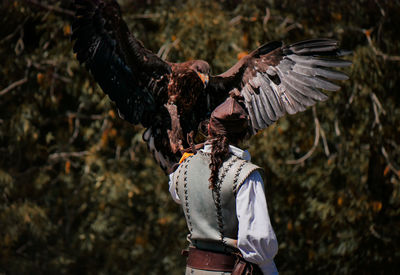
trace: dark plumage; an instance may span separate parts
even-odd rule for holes
[[[212,111],[228,97],[232,96],[244,106],[249,114],[251,130],[254,133],[269,126],[286,113],[293,114],[303,110],[319,101],[327,100],[327,96],[318,89],[337,91],[340,87],[327,80],[344,80],[348,77],[340,72],[327,69],[331,67],[344,67],[352,63],[336,58],[346,54],[339,49],[337,41],[326,39],[317,39],[305,41],[286,46],[281,42],[271,42],[262,46],[243,58],[225,73],[215,76],[210,76],[210,67],[206,61],[197,60],[180,63],[172,63],[164,61],[144,47],[129,31],[121,16],[120,6],[113,0],[75,0],[76,12],[76,20],[73,26],[72,39],[76,41],[73,49],[77,54],[77,59],[86,66],[105,93],[115,102],[121,117],[134,124],[142,124],[146,129],[143,138],[148,144],[154,156],[162,168],[166,170],[179,160],[183,150],[193,146],[199,127],[205,125]]]

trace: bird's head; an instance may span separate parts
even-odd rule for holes
[[[204,85],[204,87],[206,87],[209,81],[209,79],[210,67],[208,63],[202,60],[196,60],[191,64],[190,68],[197,73],[197,74],[203,83]]]

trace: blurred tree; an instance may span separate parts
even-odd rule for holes
[[[331,93],[329,100],[301,114],[285,117],[250,141],[249,146],[254,162],[264,167],[266,174],[266,190],[272,220],[280,242],[280,249],[276,260],[280,273],[392,274],[399,270],[400,253],[396,246],[400,239],[400,97],[399,91],[400,47],[400,3],[396,1],[363,0],[330,2],[313,0],[285,1],[234,0],[214,1],[121,0],[124,16],[134,34],[149,48],[169,60],[181,61],[193,58],[203,58],[211,64],[216,74],[222,72],[234,64],[239,57],[269,40],[283,40],[288,43],[307,38],[326,37],[340,39],[344,48],[353,50],[351,76],[339,93]],[[182,274],[185,263],[179,252],[185,245],[186,226],[179,208],[169,198],[166,176],[154,163],[141,139],[142,129],[138,126],[131,126],[116,116],[115,109],[90,76],[74,59],[69,38],[73,13],[70,1],[5,0],[0,3],[0,56],[2,61],[0,80],[0,273],[11,274]]]

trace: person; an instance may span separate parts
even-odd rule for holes
[[[277,252],[278,246],[276,237],[270,221],[264,190],[264,186],[259,167],[251,163],[249,152],[241,150],[238,145],[246,136],[248,132],[248,115],[239,103],[234,98],[228,98],[225,102],[218,106],[211,115],[208,127],[209,136],[202,149],[191,155],[184,155],[178,168],[170,175],[169,190],[172,197],[183,209],[189,231],[188,238],[190,243],[189,249],[183,252],[187,257],[186,274],[279,274],[273,259]]]

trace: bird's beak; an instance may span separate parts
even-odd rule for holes
[[[197,72],[198,75],[202,82],[203,82],[204,86],[205,87],[206,87],[209,81],[209,76],[206,74],[202,74],[204,73]]]

